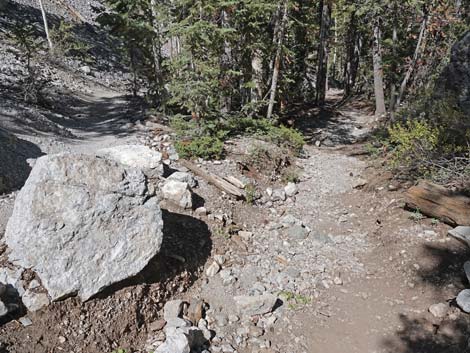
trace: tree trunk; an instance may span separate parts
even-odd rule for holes
[[[328,72],[328,38],[330,22],[330,5],[324,0],[320,0],[320,21],[321,25],[320,30],[320,35],[318,51],[318,55],[316,88],[316,101],[319,106],[324,106],[326,94],[327,86]]]
[[[350,96],[353,92],[356,82],[357,74],[359,66],[361,49],[360,40],[357,29],[356,20],[356,14],[353,12],[351,15],[349,22],[349,29],[346,35],[346,57],[344,65],[344,71],[345,97]]]
[[[276,96],[278,80],[280,71],[281,61],[282,47],[286,29],[287,25],[288,15],[288,1],[284,0],[282,17],[280,21],[279,30],[279,34],[277,40],[277,46],[274,63],[271,85],[270,91],[270,95],[267,114],[267,119],[271,119],[273,114],[274,105]]]
[[[381,21],[377,20],[374,26],[373,56],[373,65],[374,85],[374,89],[376,105],[376,115],[380,116],[386,113],[383,78],[382,56],[381,49],[381,37],[380,22]]]
[[[404,96],[408,82],[410,79],[415,69],[416,64],[420,55],[421,51],[422,44],[426,35],[428,16],[425,10],[420,30],[420,32],[412,61],[409,67],[401,84],[399,94],[398,93],[397,105],[399,106]]]
[[[52,52],[53,48],[53,44],[50,37],[49,33],[49,29],[47,19],[46,13],[43,5],[43,1],[42,0],[38,0],[42,15],[44,25],[44,29],[46,36],[49,48]]]
[[[150,0],[150,4],[152,17],[152,26],[154,33],[154,37],[152,41],[152,50],[154,65],[154,76],[156,88],[156,96],[157,102],[164,105],[163,90],[164,90],[163,83],[162,65],[161,44],[161,35],[158,20],[157,4],[157,0]]]
[[[252,53],[251,68],[252,66],[252,78],[255,87],[251,89],[251,102],[257,102],[263,98],[263,68],[262,53],[260,49],[254,49]]]

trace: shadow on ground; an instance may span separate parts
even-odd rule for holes
[[[28,162],[28,159],[34,159],[40,157],[43,153],[39,147],[32,143],[15,137],[15,136],[0,128],[0,194],[18,190],[24,185],[32,169]]]
[[[114,285],[83,304],[78,298],[71,298],[51,305],[35,313],[28,313],[34,325],[23,327],[14,320],[0,327],[0,352],[2,352],[1,342],[5,345],[4,351],[10,353],[48,353],[57,351],[72,352],[100,353],[116,351],[120,348],[128,352],[141,351],[147,341],[152,322],[159,319],[159,312],[169,298],[186,290],[198,279],[201,267],[205,264],[210,254],[212,246],[210,231],[205,223],[195,218],[174,212],[165,210],[163,214],[164,225],[162,250],[139,275]],[[66,341],[59,342],[57,337],[67,337]]]
[[[119,290],[126,287],[147,284],[164,283],[172,280],[183,273],[189,275],[186,279],[189,286],[198,278],[199,270],[206,262],[210,255],[212,247],[211,234],[208,228],[207,224],[195,218],[185,215],[171,212],[167,210],[162,210],[164,226],[163,231],[163,240],[161,250],[142,272],[133,278],[124,281],[114,285],[98,295],[100,298],[106,297]]]
[[[349,103],[347,107],[342,107],[342,91],[330,91],[327,96],[327,100],[325,106],[321,109],[315,106],[301,105],[289,112],[284,120],[289,120],[289,117],[294,117],[293,122],[294,126],[304,134],[306,142],[314,144],[318,141],[325,147],[331,147],[339,145],[349,145],[363,140],[366,133],[365,118],[365,111],[369,111],[366,103],[362,104],[358,103],[355,104]]]
[[[442,320],[433,317],[428,312],[424,315],[400,315],[401,328],[391,337],[387,337],[382,343],[388,353],[470,353],[470,315],[461,312],[452,298],[456,296],[460,290],[470,287],[463,271],[463,264],[470,259],[470,252],[467,247],[453,241],[440,245],[427,245],[423,247],[421,258],[426,260],[425,264],[417,273],[423,285],[431,286],[435,293],[436,303],[448,301],[451,307],[448,316]]]

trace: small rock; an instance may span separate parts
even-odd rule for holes
[[[44,293],[35,293],[28,289],[22,297],[22,301],[23,303],[30,312],[33,312],[37,311],[46,306],[49,305],[50,301],[48,296]]]
[[[167,180],[173,180],[186,183],[192,188],[193,188],[197,186],[197,182],[191,174],[184,172],[176,171],[178,172],[175,172],[168,177]]]
[[[305,240],[309,235],[309,231],[305,228],[301,226],[297,225],[294,226],[289,228],[288,230],[288,234],[290,238],[295,239],[301,241],[301,240]]]
[[[182,314],[184,301],[182,300],[172,300],[165,303],[164,308],[164,319],[167,321],[174,318],[180,318]]]
[[[192,323],[188,320],[181,318],[175,317],[177,318],[171,318],[166,321],[165,331],[171,330],[175,328],[188,328],[192,326]]]
[[[367,186],[367,181],[365,179],[359,178],[361,179],[357,179],[353,184],[353,188],[355,189],[359,189],[365,186],[366,184]]]
[[[266,191],[266,193],[270,198],[273,194],[273,189],[271,188],[267,188]]]
[[[25,316],[23,317],[21,317],[18,321],[23,325],[21,326],[27,327],[32,325],[33,324],[30,318]]]
[[[434,317],[439,318],[444,318],[447,314],[449,310],[449,306],[445,303],[437,303],[439,304],[434,304],[429,307],[429,311]]]
[[[165,327],[166,323],[166,321],[162,319],[158,320],[157,320],[149,324],[149,329],[152,331],[160,331]]]
[[[286,194],[284,190],[285,189],[276,189],[275,191],[274,189],[271,197],[273,201],[285,201],[287,198]]]
[[[470,289],[466,289],[461,292],[460,293],[457,298],[457,303],[458,305],[464,312],[469,313],[470,313]]]
[[[223,314],[219,314],[214,317],[216,322],[218,326],[223,327],[229,324],[229,320],[227,316],[228,315]]]
[[[334,278],[333,283],[336,285],[343,285],[343,280],[339,277],[338,276]]]
[[[214,255],[214,258],[215,262],[216,262],[221,266],[225,263],[226,259],[224,255]]]
[[[294,183],[291,182],[287,184],[284,189],[285,193],[287,196],[288,197],[292,197],[296,195],[298,191],[297,185]]]
[[[204,312],[204,302],[201,300],[194,300],[190,302],[190,303],[187,316],[188,316],[189,320],[194,324],[198,324],[201,319],[203,318]]]
[[[183,208],[188,209],[192,208],[192,193],[188,183],[178,181],[174,180],[167,180],[164,184],[162,188],[162,194],[164,199],[171,201],[176,204]]]
[[[195,214],[197,215],[204,216],[208,214],[208,212],[206,208],[204,207],[199,207],[195,210]]]
[[[85,65],[85,66],[80,67],[80,71],[86,75],[90,75],[91,73],[91,68],[89,66]]]
[[[60,336],[59,335],[58,340],[60,344],[64,344],[66,342],[66,338],[64,336]]]
[[[252,232],[244,231],[239,231],[238,234],[243,240],[248,241],[253,237],[253,233]]]
[[[215,260],[208,268],[206,271],[206,275],[209,277],[213,277],[214,276],[220,271],[221,267]]]
[[[264,330],[260,327],[259,327],[252,325],[249,329],[249,335],[256,338],[260,337],[264,334]]]
[[[268,313],[272,311],[277,301],[277,297],[271,294],[267,293],[266,294],[254,296],[238,296],[234,297],[235,302],[238,310],[240,314],[249,315],[247,316],[262,315]]]
[[[297,226],[301,226],[303,225],[302,221],[293,216],[289,214],[281,218],[280,222],[283,227]]]
[[[460,226],[448,231],[448,234],[462,241],[466,242],[469,247],[470,245],[470,226]]]

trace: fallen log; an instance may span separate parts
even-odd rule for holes
[[[194,164],[190,162],[185,160],[181,160],[180,164],[192,171],[195,174],[204,179],[209,183],[215,186],[226,193],[236,197],[238,199],[245,199],[244,192],[234,185],[220,177],[212,173],[206,171]]]
[[[411,187],[406,194],[406,206],[411,209],[418,210],[423,214],[440,220],[451,225],[470,225],[470,198],[460,193],[452,191],[440,186],[427,182],[420,182],[417,186]]]

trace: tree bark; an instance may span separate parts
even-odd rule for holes
[[[324,106],[326,94],[327,86],[328,72],[328,45],[330,21],[330,6],[326,0],[320,0],[320,35],[318,51],[318,55],[316,89],[316,101],[319,106]]]
[[[418,39],[413,57],[412,61],[409,67],[401,84],[399,94],[398,93],[397,105],[399,106],[404,96],[408,82],[410,79],[415,69],[416,64],[420,55],[423,42],[426,35],[428,18],[426,11],[425,13],[422,22]]]
[[[386,113],[383,78],[382,56],[381,49],[381,38],[380,21],[376,20],[374,27],[373,55],[373,63],[374,85],[374,89],[376,105],[376,115],[382,115]]]
[[[53,44],[49,34],[49,30],[46,13],[43,5],[43,1],[42,0],[38,0],[42,15],[44,25],[44,29],[49,48],[52,52],[53,48]]]
[[[254,83],[254,87],[251,91],[251,102],[257,102],[263,98],[263,68],[262,53],[260,49],[254,49],[252,53],[251,65],[252,71],[252,79]]]
[[[273,114],[274,105],[277,91],[278,80],[280,71],[281,61],[282,47],[286,29],[287,25],[288,13],[288,1],[284,0],[283,7],[283,12],[279,27],[279,34],[277,40],[277,46],[274,63],[270,93],[267,115],[267,119],[271,119]]]
[[[419,210],[422,214],[439,219],[444,222],[453,225],[470,225],[470,198],[461,194],[456,193],[440,186],[426,182],[422,182],[415,186],[409,189],[406,194],[406,204],[408,208]]]
[[[164,87],[163,86],[162,62],[161,47],[161,35],[158,20],[157,4],[157,0],[150,0],[150,5],[152,17],[152,26],[154,33],[154,37],[152,41],[152,47],[154,66],[154,75],[156,87],[156,96],[158,103],[163,104],[164,106],[163,91]]]

